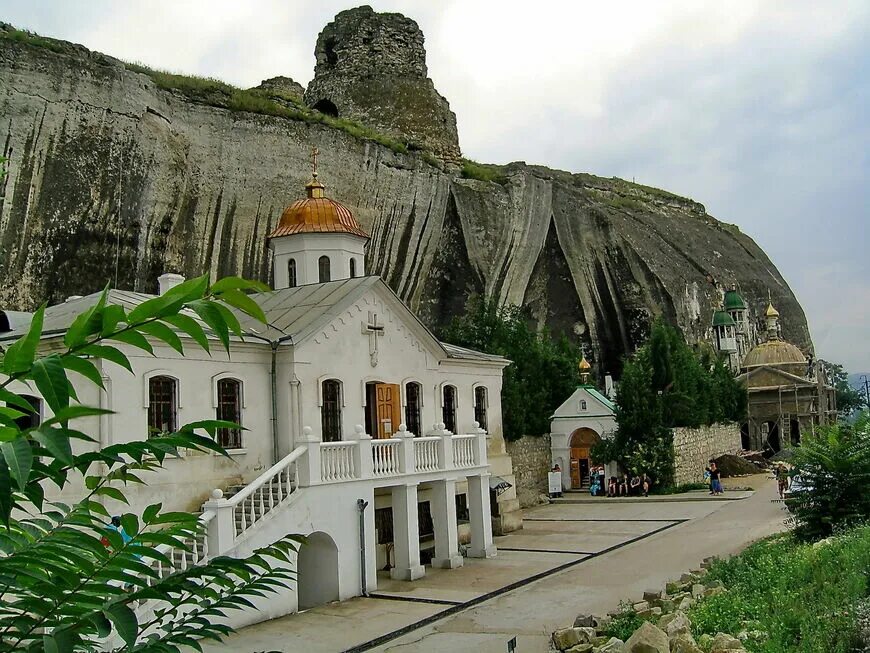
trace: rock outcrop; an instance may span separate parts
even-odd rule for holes
[[[387,134],[430,150],[445,161],[458,162],[460,154],[455,114],[450,110],[447,100],[438,93],[428,76],[423,34],[415,21],[397,13],[376,13],[368,5],[340,12],[323,30],[317,38],[315,75],[305,92],[305,100],[310,106],[338,117],[351,118]]]
[[[49,46],[0,38],[0,131],[9,174],[0,184],[0,307],[32,310],[38,303],[94,291],[109,283],[121,288],[156,291],[156,277],[163,272],[237,274],[270,280],[270,264],[264,240],[286,205],[299,197],[310,174],[310,147],[320,148],[320,176],[329,194],[351,208],[372,236],[367,255],[367,271],[378,274],[430,325],[438,326],[463,309],[468,296],[479,292],[528,307],[537,322],[587,345],[599,373],[620,371],[620,359],[645,337],[651,320],[661,314],[695,340],[708,335],[713,303],[724,285],[736,283],[759,320],[771,291],[786,328],[785,338],[809,351],[812,347],[802,309],[769,258],[748,236],[708,215],[701,204],[669,193],[630,183],[516,163],[504,167],[497,182],[461,178],[419,153],[401,153],[303,116],[257,114],[230,103],[218,108],[202,98],[158,87],[150,76],[131,70],[117,60],[74,45],[51,41]]]

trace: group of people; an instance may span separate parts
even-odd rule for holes
[[[715,496],[723,494],[724,490],[721,483],[721,473],[715,461],[710,459],[704,473],[704,480],[708,483],[710,490],[709,494]]]
[[[648,497],[651,486],[651,479],[645,472],[644,474],[632,476],[625,474],[621,477],[613,476],[609,479],[607,490],[607,497],[628,496],[641,496]]]

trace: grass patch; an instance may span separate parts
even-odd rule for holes
[[[743,630],[758,634],[746,641],[746,649],[755,653],[813,653],[819,651],[830,653],[845,653],[859,649],[857,606],[870,595],[868,576],[870,572],[870,526],[862,526],[817,545],[800,543],[789,535],[770,538],[753,545],[741,554],[729,560],[716,562],[710,569],[708,578],[722,580],[729,591],[707,598],[692,608],[689,615],[696,638],[705,633],[714,635],[718,632],[738,633]]]
[[[624,641],[628,640],[631,636],[644,622],[650,620],[640,617],[628,602],[620,602],[620,613],[616,615],[607,627],[603,630],[603,635],[609,637],[615,637]]]
[[[647,208],[644,203],[634,198],[616,194],[607,197],[605,201],[609,206],[620,209],[641,211]]]
[[[67,50],[63,44],[53,39],[46,38],[27,30],[16,29],[11,27],[6,30],[0,30],[0,38],[11,41],[23,43],[36,47],[50,50],[54,52],[63,52]]]
[[[508,178],[505,174],[505,170],[502,166],[487,164],[482,164],[469,159],[463,159],[462,164],[461,175],[463,178],[489,182],[493,182],[504,185],[508,182]]]

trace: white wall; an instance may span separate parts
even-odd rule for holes
[[[341,233],[305,233],[275,238],[270,241],[270,246],[273,251],[274,284],[276,289],[289,288],[288,273],[288,261],[292,258],[296,260],[297,285],[305,285],[319,282],[319,258],[324,255],[330,258],[330,280],[350,279],[350,260],[354,258],[356,267],[355,277],[365,276],[364,265],[364,250],[366,239],[351,234]]]

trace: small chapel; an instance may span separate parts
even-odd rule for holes
[[[500,401],[503,370],[511,361],[439,341],[380,277],[366,274],[365,257],[368,235],[347,206],[327,197],[314,160],[314,170],[303,197],[287,206],[266,242],[272,253],[274,290],[251,295],[267,315],[266,325],[238,313],[245,338],[232,340],[229,356],[216,346],[209,357],[191,345],[187,357],[156,341],[153,356],[118,343],[133,365],[133,374],[110,363],[102,367],[104,389],[72,377],[82,401],[112,409],[113,414],[82,419],[78,427],[99,436],[95,447],[175,430],[181,424],[214,417],[240,424],[242,429],[221,429],[217,438],[230,457],[191,452],[165,462],[165,467],[128,493],[132,506],[108,505],[118,513],[160,501],[165,509],[198,511],[207,535],[194,545],[193,563],[217,555],[244,555],[291,532],[309,537],[296,560],[297,584],[233,619],[236,627],[376,590],[382,578],[413,582],[433,567],[450,569],[462,566],[464,558],[496,556],[493,536],[522,526],[511,461],[504,444]],[[50,349],[77,316],[98,301],[100,293],[70,299],[47,309],[42,346]],[[0,344],[26,333],[29,315],[4,316]],[[130,309],[156,295],[111,289],[107,300]],[[32,390],[17,386],[33,406],[32,423],[52,417],[46,405]],[[185,280],[178,274],[163,274],[158,281],[161,294]],[[84,488],[67,488],[63,498],[74,499]]]

